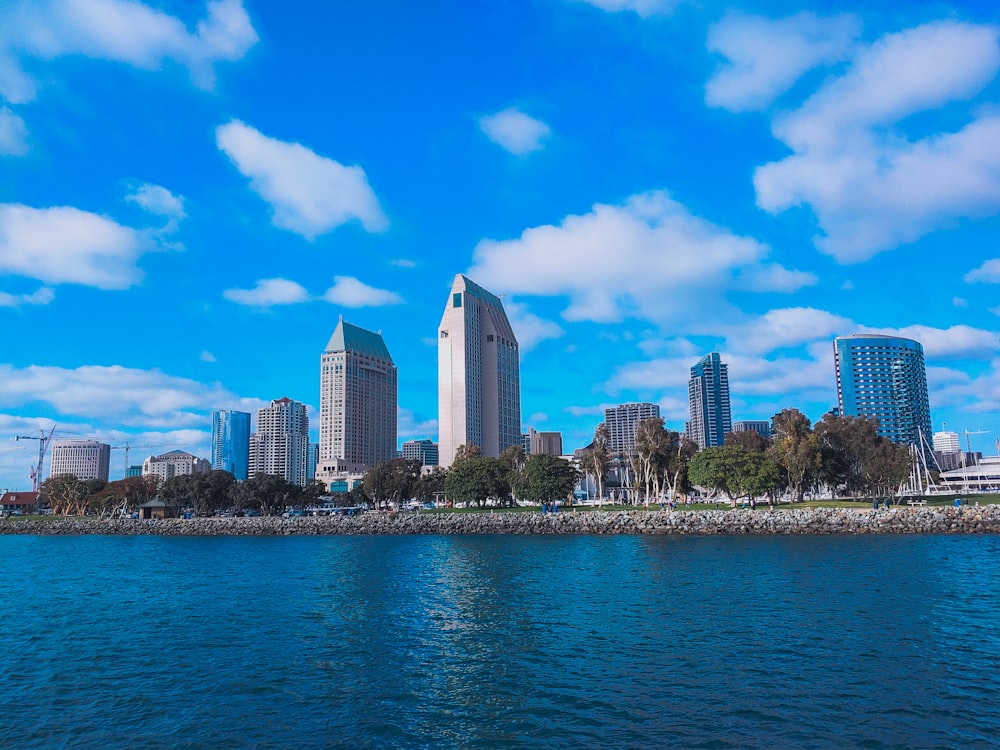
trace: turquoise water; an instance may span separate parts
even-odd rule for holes
[[[493,536],[221,538],[0,536],[0,748],[551,748],[994,747],[1000,744],[1000,571],[1000,539],[993,537],[563,537]]]

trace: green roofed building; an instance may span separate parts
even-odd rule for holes
[[[341,459],[370,468],[379,463],[393,459],[396,455],[397,437],[397,370],[381,335],[348,323],[341,318],[321,357],[320,432],[319,463],[332,459]]]

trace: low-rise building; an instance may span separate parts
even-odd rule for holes
[[[142,464],[142,476],[158,476],[161,484],[167,480],[177,476],[207,473],[211,470],[211,464],[208,460],[197,457],[189,453],[177,450],[155,456],[148,456]]]

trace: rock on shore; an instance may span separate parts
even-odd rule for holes
[[[261,535],[476,534],[656,534],[685,535],[846,534],[927,534],[1000,533],[1000,504],[977,507],[898,507],[889,510],[810,508],[768,510],[654,511],[568,511],[545,515],[538,513],[368,513],[356,516],[281,518],[275,517],[148,520],[47,519],[43,520],[6,519],[0,522],[0,534],[57,535],[178,535],[182,536]]]

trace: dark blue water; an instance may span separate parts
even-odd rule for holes
[[[849,537],[660,538],[646,537],[293,537],[289,538],[0,537],[0,748],[551,748],[994,747],[1000,745],[1000,539],[992,537]]]

